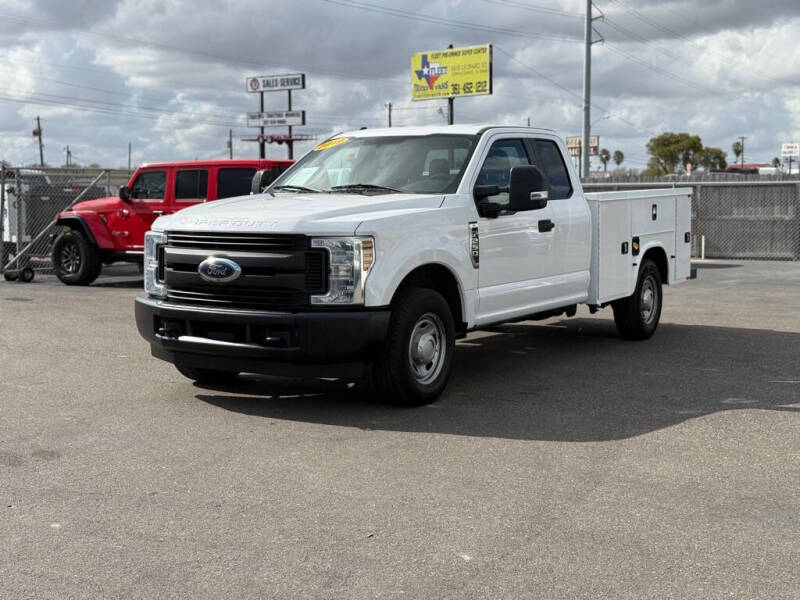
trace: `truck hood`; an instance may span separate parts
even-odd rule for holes
[[[441,207],[444,195],[396,194],[366,195],[318,193],[314,194],[278,194],[274,197],[267,194],[254,195],[228,199],[190,207],[173,215],[161,217],[155,221],[152,228],[157,231],[190,231],[302,233],[309,235],[353,235],[358,225],[367,220],[426,211]]]

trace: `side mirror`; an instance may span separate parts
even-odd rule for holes
[[[119,197],[122,201],[127,202],[129,202],[131,197],[130,190],[127,186],[124,185],[119,188]]]
[[[9,186],[7,187],[6,188],[6,193],[10,195],[15,195],[15,189],[13,186]]]
[[[474,194],[476,199],[478,200],[500,194],[502,192],[508,190],[500,186],[494,185],[476,185],[474,189]]]
[[[549,186],[546,178],[538,167],[530,165],[512,167],[510,171],[509,188],[509,209],[515,212],[540,209],[546,207],[549,196]]]
[[[251,194],[261,194],[265,188],[269,186],[278,176],[277,169],[274,168],[270,169],[258,170],[254,175],[251,184]]]

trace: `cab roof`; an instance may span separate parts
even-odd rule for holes
[[[331,137],[347,137],[358,138],[362,137],[407,136],[442,134],[471,135],[479,135],[490,130],[511,130],[534,134],[538,133],[553,134],[553,130],[547,129],[507,125],[487,124],[467,124],[400,127],[353,130],[339,133]]]
[[[228,167],[245,167],[266,168],[277,165],[288,165],[293,163],[293,160],[285,159],[216,159],[214,160],[178,161],[143,163],[140,168],[145,167],[149,168],[158,167]]]

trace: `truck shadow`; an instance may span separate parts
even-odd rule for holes
[[[456,364],[447,390],[436,404],[408,410],[384,405],[365,391],[341,381],[302,381],[244,375],[238,383],[219,394],[207,389],[196,398],[221,408],[254,416],[377,430],[435,433],[528,440],[587,442],[624,439],[669,427],[699,416],[740,408],[800,412],[800,333],[715,327],[662,324],[654,338],[645,342],[628,342],[618,338],[612,321],[604,319],[571,319],[545,325],[519,324],[496,327],[457,345]]]

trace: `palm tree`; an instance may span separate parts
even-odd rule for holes
[[[774,157],[772,161],[772,166],[775,168],[780,169],[781,167],[781,159],[777,157]]]
[[[735,161],[733,162],[738,162],[739,157],[743,154],[743,149],[741,141],[737,140],[732,145],[732,150],[735,156]]]
[[[618,150],[616,150],[613,154],[613,160],[617,167],[620,167],[622,163],[624,160],[624,155],[622,151]]]
[[[607,164],[611,157],[609,150],[605,149],[601,149],[599,153],[599,158],[602,163],[604,168],[604,172],[608,171],[607,170]]]

